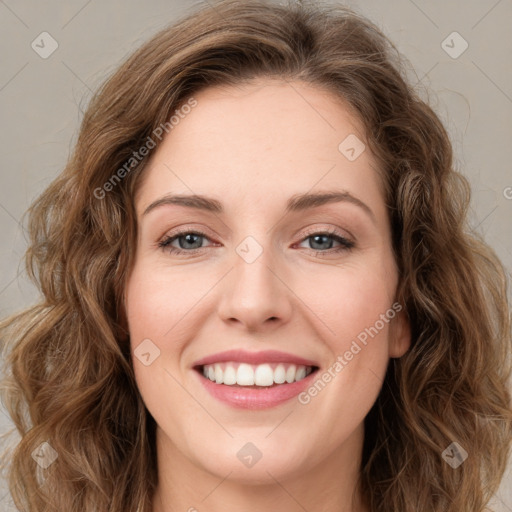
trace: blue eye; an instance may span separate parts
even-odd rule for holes
[[[175,254],[190,253],[195,253],[197,250],[202,248],[202,243],[199,243],[199,247],[195,247],[197,244],[197,239],[207,238],[206,234],[200,232],[190,231],[183,231],[179,232],[172,236],[168,236],[159,242],[158,246],[164,250],[171,253]],[[182,248],[177,248],[170,245],[176,240],[180,241],[184,239],[183,245],[186,247]],[[195,246],[187,249],[188,244]],[[182,246],[181,242],[179,245]]]
[[[323,233],[315,233],[307,236],[304,240],[310,239],[310,244],[313,244],[312,250],[316,252],[339,252],[344,250],[348,250],[354,247],[355,244],[351,241],[340,235],[337,235],[336,232],[327,232]],[[332,248],[333,243],[332,240],[337,242],[341,245],[337,248]],[[326,250],[322,250],[318,248],[318,245],[324,245],[327,244]]]
[[[204,233],[196,231],[190,231],[184,230],[164,237],[157,246],[166,252],[173,254],[195,254],[199,251],[205,248],[202,243],[204,238],[209,240],[208,236]],[[349,250],[353,248],[355,244],[334,230],[331,232],[313,232],[308,234],[301,242],[311,239],[310,244],[319,245],[329,245],[323,249],[312,247],[308,248],[316,253],[336,253]],[[333,249],[333,240],[341,245]],[[176,247],[172,245],[177,240],[180,247]]]

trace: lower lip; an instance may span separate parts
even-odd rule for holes
[[[287,401],[297,396],[306,388],[310,385],[318,370],[316,370],[303,379],[289,384],[282,384],[270,387],[258,388],[249,388],[218,384],[206,378],[200,373],[195,371],[204,387],[213,397],[236,408],[247,409],[264,409],[274,407]]]

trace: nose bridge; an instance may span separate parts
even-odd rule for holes
[[[275,267],[278,260],[273,252],[274,249],[271,238],[263,233],[257,236],[247,236],[236,246],[232,261],[234,267],[225,280],[219,313],[224,320],[237,320],[248,327],[254,329],[271,319],[287,320],[291,310],[290,292],[279,277],[279,269]]]

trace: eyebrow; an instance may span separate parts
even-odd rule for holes
[[[312,193],[297,194],[293,196],[288,200],[285,211],[286,213],[303,211],[321,206],[327,204],[339,202],[348,202],[357,206],[364,210],[371,218],[375,224],[376,218],[374,212],[362,201],[351,194],[347,191],[330,191],[310,194]],[[154,201],[143,211],[143,217],[153,210],[164,205],[177,205],[206,211],[218,214],[224,213],[224,209],[221,202],[213,198],[201,195],[176,195],[168,194]]]

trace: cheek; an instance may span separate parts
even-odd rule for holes
[[[389,361],[389,336],[391,323],[396,316],[394,297],[397,276],[391,264],[377,260],[372,264],[345,266],[334,275],[316,276],[315,286],[304,287],[302,293],[305,300],[321,321],[316,321],[330,357],[318,378],[320,382],[303,396],[303,404],[309,403],[315,414],[320,414],[325,407],[341,414],[349,413],[355,421],[361,421],[373,404],[380,391]]]
[[[182,284],[188,290],[186,281],[182,283],[178,273],[165,272],[150,265],[139,265],[134,267],[126,288],[126,313],[133,359],[133,368],[137,385],[144,402],[158,422],[164,424],[172,424],[170,410],[161,407],[166,399],[172,399],[174,404],[178,403],[182,393],[172,377],[178,375],[175,365],[179,358],[186,336],[181,338],[175,334],[185,323],[179,319],[187,319],[186,312],[191,309],[187,305],[191,294],[183,292]],[[172,344],[168,343],[170,337],[174,338]]]
[[[329,339],[333,349],[344,349],[348,340],[355,339],[359,334],[379,321],[378,330],[387,335],[388,323],[383,326],[379,320],[392,307],[396,285],[396,272],[392,264],[384,259],[378,260],[349,264],[317,273],[314,279],[305,279],[299,284],[297,293],[321,321],[316,323],[325,327],[322,331],[325,340]]]
[[[203,322],[203,316],[208,313],[205,309],[207,302],[205,295],[209,289],[213,288],[218,280],[212,273],[198,272],[186,266],[172,268],[158,268],[153,265],[135,265],[126,288],[126,311],[135,376],[144,400],[148,404],[165,389],[176,398],[180,396],[179,388],[174,389],[171,375],[179,377],[184,369],[181,366],[184,351],[197,334],[198,328]],[[146,357],[139,360],[139,355],[148,353]],[[145,367],[148,358],[152,362]]]
[[[190,312],[194,306],[214,283],[210,283],[199,277],[195,272],[184,269],[175,269],[171,272],[167,269],[152,268],[149,270],[141,266],[134,269],[127,287],[126,300],[126,310],[130,334],[133,341],[142,338],[152,336],[160,340],[172,336],[172,332]]]
[[[390,326],[396,316],[397,304],[393,302],[396,276],[391,265],[378,264],[347,269],[340,271],[338,279],[321,281],[315,289],[314,299],[324,324],[329,327],[330,334],[324,338],[331,355],[331,361],[318,377],[319,383],[304,396],[302,403],[309,403],[315,414],[320,414],[324,408],[350,415],[355,422],[362,420],[375,401],[381,389],[389,361],[389,342]],[[324,293],[328,288],[331,293]]]

